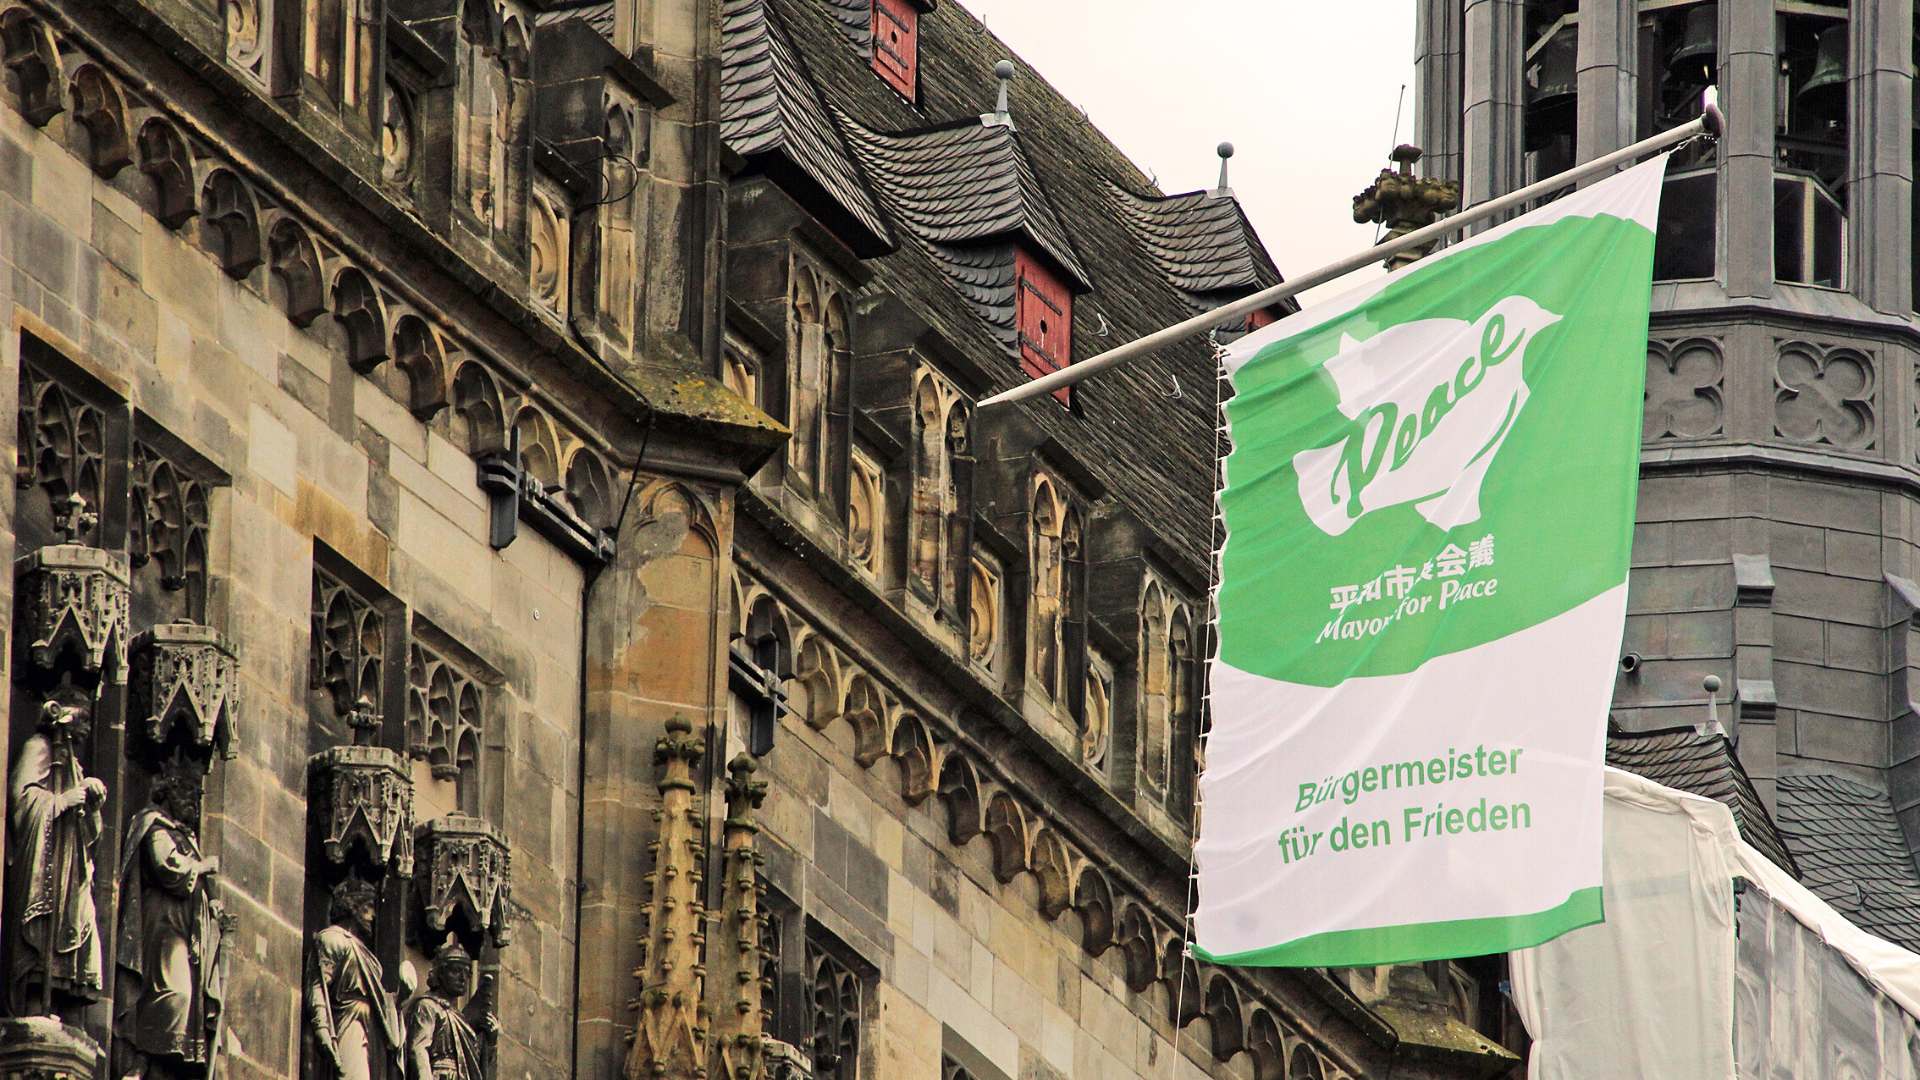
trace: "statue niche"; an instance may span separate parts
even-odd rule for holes
[[[150,1080],[207,1076],[217,1052],[224,1023],[225,941],[234,924],[217,897],[218,859],[203,856],[199,844],[203,764],[182,753],[163,765],[151,788],[148,806],[133,817],[122,852],[116,957],[120,975],[116,990],[116,1077]]]
[[[7,883],[7,904],[11,962],[7,971],[10,1010],[13,1015],[65,1015],[99,999],[102,993],[102,950],[93,890],[94,846],[101,832],[106,789],[100,780],[87,776],[76,751],[90,739],[92,711],[90,695],[64,687],[41,707],[36,730],[16,753],[9,786],[10,808]]]

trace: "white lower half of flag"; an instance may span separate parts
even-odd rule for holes
[[[1626,603],[1624,583],[1556,617],[1478,647],[1435,657],[1408,674],[1353,678],[1332,687],[1302,685],[1251,674],[1216,661],[1211,676],[1213,723],[1200,790],[1204,829],[1196,851],[1199,885],[1195,946],[1209,958],[1236,963],[1332,966],[1489,953],[1529,946],[1600,918],[1602,784],[1605,730]]]

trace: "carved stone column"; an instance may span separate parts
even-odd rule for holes
[[[641,983],[634,1039],[623,1070],[626,1080],[657,1078],[684,1080],[707,1076],[708,1020],[704,999],[705,907],[701,900],[705,858],[704,829],[696,806],[693,770],[704,754],[704,741],[683,716],[676,716],[666,724],[667,734],[656,743],[655,762],[661,769],[657,838],[648,844],[654,860],[647,881],[651,891],[647,929],[642,941],[643,961],[636,974]]]
[[[710,983],[715,997],[712,1010],[715,1042],[712,1070],[715,1080],[760,1080],[767,1074],[763,1059],[764,1017],[760,977],[765,949],[761,947],[759,898],[764,888],[758,870],[764,859],[755,849],[758,827],[754,815],[766,796],[767,783],[751,779],[757,765],[744,753],[731,761],[726,788],[728,811],[723,830],[721,909],[715,923]]]

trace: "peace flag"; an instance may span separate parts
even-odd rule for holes
[[[1593,185],[1233,344],[1225,361],[1234,392],[1225,409],[1231,446],[1218,503],[1224,524],[1210,689],[1212,722],[1202,780],[1194,950],[1212,963],[1284,966],[1366,965],[1487,954],[1528,947],[1601,919],[1601,816],[1605,729],[1623,626],[1636,494],[1655,223],[1665,156]]]

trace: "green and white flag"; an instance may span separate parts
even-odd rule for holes
[[[1601,919],[1601,818],[1605,725],[1621,643],[1635,506],[1655,220],[1666,160],[1664,155],[1235,343],[1226,360],[1235,393],[1226,410],[1231,446],[1220,504],[1225,526],[1197,865],[1196,952],[1217,964],[1347,966],[1488,954],[1529,946]]]

